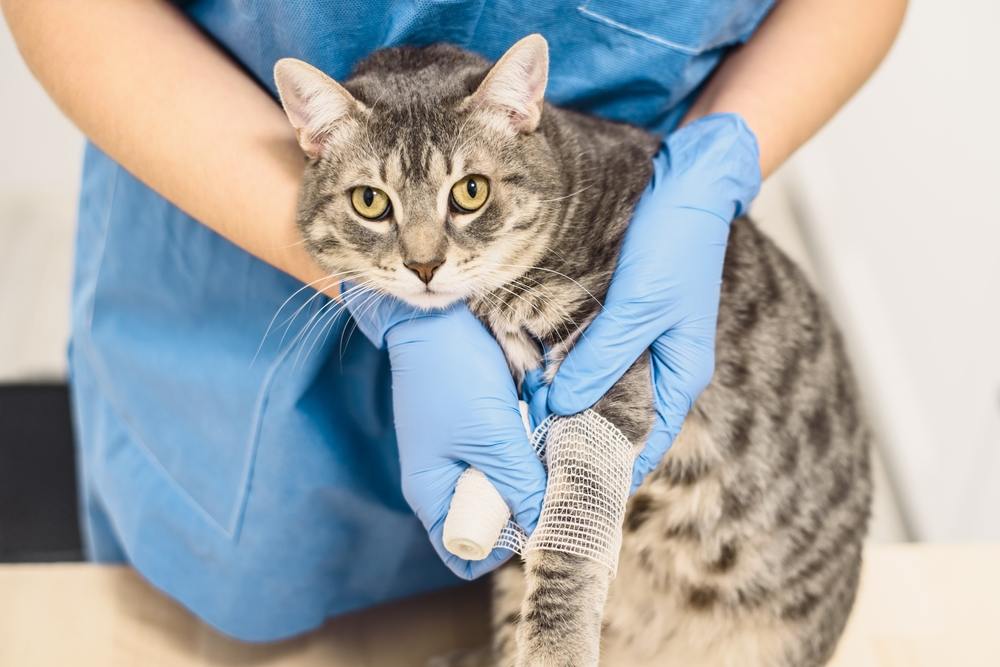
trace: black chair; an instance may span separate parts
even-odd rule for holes
[[[19,385],[0,385],[0,562],[44,562],[81,560],[81,548],[78,524],[74,446],[67,386],[60,384],[23,384]]]

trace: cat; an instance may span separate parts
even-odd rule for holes
[[[714,377],[693,408],[670,452],[632,497],[627,508],[617,577],[595,562],[558,552],[534,551],[494,573],[493,645],[439,664],[529,666],[750,665],[800,667],[825,664],[834,650],[855,598],[870,504],[869,434],[840,334],[828,311],[799,269],[747,218],[733,221],[723,274]],[[639,128],[552,106],[544,101],[549,56],[544,38],[533,34],[514,45],[495,65],[455,46],[399,47],[378,51],[361,61],[342,86],[302,61],[280,60],[275,69],[279,94],[307,158],[297,219],[307,247],[320,265],[420,307],[435,308],[463,300],[497,338],[517,382],[542,360],[538,342],[547,348],[550,375],[601,307],[634,206],[649,180],[661,138]],[[594,407],[637,446],[643,443],[655,419],[648,356],[642,356]]]

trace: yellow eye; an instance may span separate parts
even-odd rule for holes
[[[484,205],[489,195],[489,181],[482,175],[471,175],[463,178],[454,185],[451,190],[451,201],[454,207],[460,212],[467,213],[476,211]]]
[[[387,216],[391,209],[391,204],[387,195],[379,189],[368,186],[357,186],[351,192],[351,201],[356,213],[369,220],[380,220]]]

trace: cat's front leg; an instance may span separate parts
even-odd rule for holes
[[[592,412],[558,419],[549,427],[546,443],[550,474],[542,517],[533,539],[537,548],[528,548],[525,560],[526,589],[517,630],[517,667],[596,667],[599,661],[604,609],[621,539],[622,519],[632,477],[632,462],[638,445],[644,444],[654,419],[648,354],[642,356],[593,408]]]
[[[555,551],[535,550],[527,553],[525,570],[527,587],[516,632],[517,640],[516,667],[596,667],[599,661],[601,629],[604,609],[611,574],[606,566],[585,558]]]

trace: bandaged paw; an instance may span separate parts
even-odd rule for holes
[[[631,443],[615,426],[592,410],[568,417],[551,417],[541,424],[532,435],[532,442],[548,469],[548,483],[538,526],[529,538],[510,518],[510,513],[497,492],[481,472],[470,468],[460,479],[444,528],[444,546],[452,553],[468,560],[482,560],[495,548],[505,548],[520,554],[539,549],[569,553],[599,562],[615,573],[621,542],[621,529],[631,484],[633,460]]]

